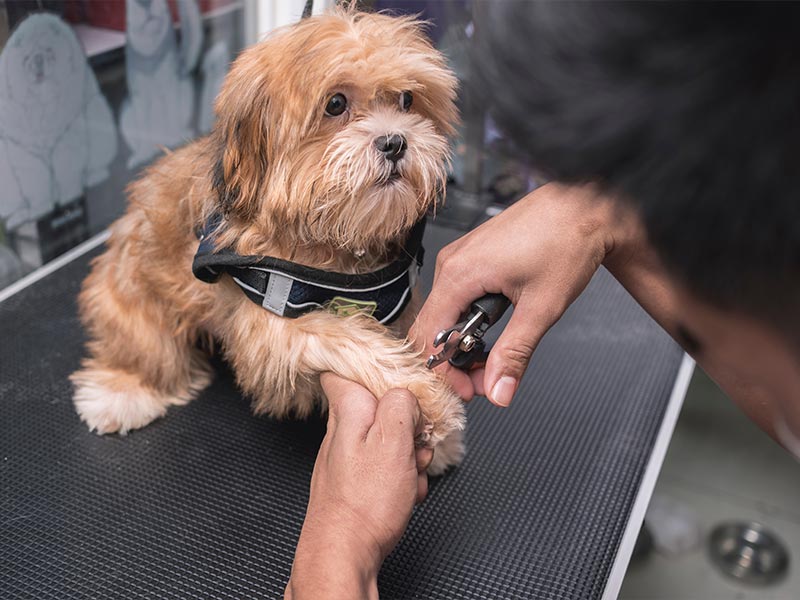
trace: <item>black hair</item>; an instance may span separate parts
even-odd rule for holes
[[[795,339],[800,335],[800,28],[800,3],[527,2],[503,1],[486,6],[476,28],[477,93],[483,96],[495,119],[537,167],[552,178],[567,182],[594,182],[637,206],[651,241],[670,271],[701,299],[721,307],[742,311],[785,328],[791,320]]]

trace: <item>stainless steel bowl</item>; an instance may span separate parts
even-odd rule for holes
[[[777,582],[787,573],[789,565],[789,555],[783,542],[772,532],[755,522],[729,522],[718,525],[712,532],[709,541],[709,554],[712,561],[722,573],[745,584],[763,586]]]

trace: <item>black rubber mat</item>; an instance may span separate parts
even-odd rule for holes
[[[0,305],[0,599],[138,598],[276,598],[283,593],[304,513],[311,468],[325,427],[321,421],[283,422],[253,417],[223,364],[213,385],[188,407],[172,409],[166,418],[126,437],[90,434],[73,410],[67,377],[79,364],[84,337],[76,317],[75,296],[89,260],[84,256]],[[477,399],[469,407],[468,455],[463,465],[432,484],[428,500],[417,509],[405,538],[387,561],[380,576],[381,598],[470,599],[522,598],[591,599],[601,595],[679,366],[681,352],[606,273],[601,273],[542,343],[513,407],[504,411]]]

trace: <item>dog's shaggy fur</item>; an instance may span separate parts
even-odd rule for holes
[[[98,433],[127,432],[164,415],[169,405],[185,404],[209,383],[211,375],[204,349],[217,340],[245,393],[252,397],[255,413],[307,416],[321,397],[319,374],[328,370],[360,383],[378,397],[392,387],[406,387],[417,396],[427,425],[421,441],[438,446],[431,472],[439,472],[462,457],[463,408],[452,390],[425,367],[423,357],[402,338],[416,313],[417,297],[390,330],[363,314],[344,318],[319,310],[296,319],[278,317],[249,301],[228,277],[213,286],[194,279],[190,266],[198,244],[195,231],[213,211],[222,211],[226,221],[215,242],[245,255],[268,255],[319,268],[355,273],[375,270],[394,259],[411,227],[436,200],[444,185],[447,141],[457,117],[454,103],[456,82],[441,56],[421,34],[419,23],[410,18],[342,11],[309,19],[280,31],[242,53],[232,67],[216,103],[218,121],[212,134],[162,158],[129,188],[130,207],[112,227],[107,251],[95,260],[80,296],[81,315],[90,336],[84,367],[73,375],[76,411]],[[405,135],[408,150],[395,166],[375,146],[375,138],[390,134]],[[347,96],[347,111],[338,117],[325,114],[328,101],[336,92]],[[405,111],[400,98],[410,90],[414,103]]]

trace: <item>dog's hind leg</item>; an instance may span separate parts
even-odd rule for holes
[[[142,427],[165,414],[168,406],[186,404],[211,381],[211,373],[206,357],[196,348],[194,335],[177,321],[174,310],[151,293],[147,293],[144,285],[132,278],[124,279],[113,266],[118,263],[110,252],[98,259],[85,283],[79,299],[82,319],[91,337],[87,345],[90,355],[70,378],[75,386],[74,401],[77,412],[90,428],[101,434],[116,432],[123,433]]]

